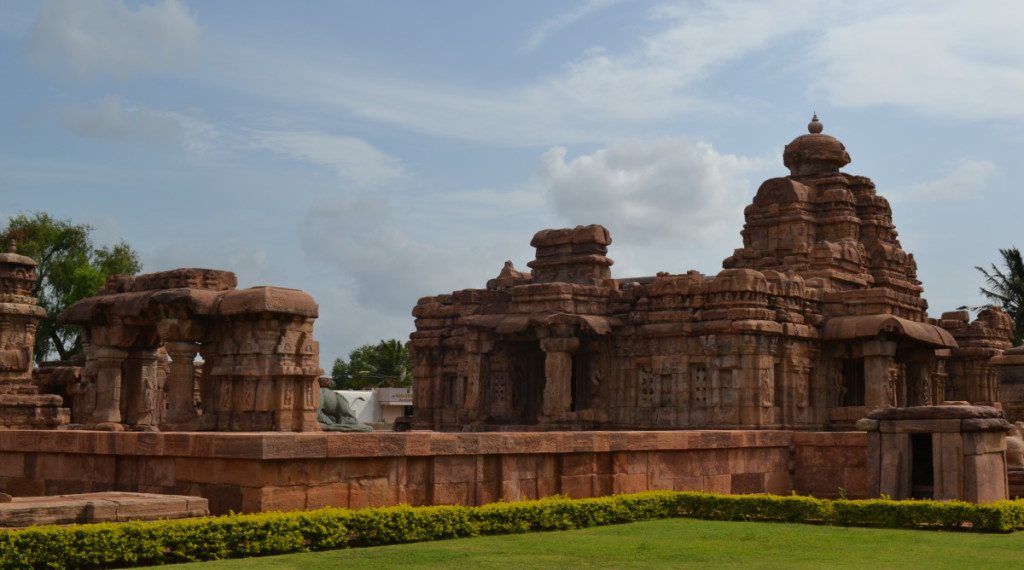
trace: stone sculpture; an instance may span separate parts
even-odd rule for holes
[[[355,417],[350,408],[349,404],[346,399],[330,388],[331,382],[330,378],[320,378],[320,406],[317,411],[317,418],[323,431],[350,432],[366,432],[374,430],[370,426],[360,423]]]
[[[822,123],[814,116],[806,133],[787,144],[782,157],[791,174],[763,182],[745,213],[741,247],[723,262],[724,271],[709,277],[696,272],[621,278],[611,276],[610,231],[598,225],[542,230],[530,242],[537,252],[529,273],[517,271],[509,261],[484,289],[468,289],[420,299],[413,310],[416,326],[409,344],[414,363],[415,427],[440,430],[543,429],[761,428],[848,429],[870,410],[885,406],[942,403],[946,383],[979,386],[972,398],[990,402],[992,380],[982,366],[968,367],[969,359],[985,359],[1000,351],[1008,336],[1003,317],[996,309],[978,317],[981,323],[957,329],[949,319],[930,320],[913,256],[901,249],[889,204],[869,178],[841,172],[851,159],[842,142],[823,133]]]
[[[1006,443],[1007,449],[1006,454],[1007,469],[1017,471],[1024,471],[1024,437],[1022,437],[1021,424],[1020,422],[1009,428],[1007,432]]]

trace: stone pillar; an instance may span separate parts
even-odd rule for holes
[[[125,350],[109,347],[93,347],[88,359],[94,363],[96,371],[96,405],[89,423],[95,425],[117,430],[123,429],[121,411],[122,387],[122,365],[128,354]]]
[[[572,399],[572,358],[579,345],[579,340],[575,338],[546,338],[541,340],[540,345],[545,354],[545,385],[543,397],[542,412],[543,417],[548,421],[561,419],[566,414],[571,411]]]
[[[156,350],[134,350],[128,352],[122,385],[123,385],[122,407],[125,411],[123,420],[129,425],[142,430],[155,431],[162,411],[157,409],[160,399],[158,393],[160,389],[157,378],[158,363]]]
[[[166,392],[169,405],[166,421],[169,427],[181,427],[185,424],[194,420],[197,416],[193,397],[195,377],[195,368],[194,361],[199,349],[199,344],[194,342],[180,341],[166,342],[165,347],[171,359],[169,374],[166,381]]]
[[[466,373],[467,379],[462,414],[464,419],[472,421],[480,418],[484,380],[488,373],[488,354],[493,348],[494,343],[478,334],[472,334],[465,347]]]
[[[865,392],[864,402],[866,410],[870,410],[891,405],[891,401],[888,394],[887,386],[889,382],[889,371],[896,349],[896,341],[876,340],[864,341],[863,348]]]

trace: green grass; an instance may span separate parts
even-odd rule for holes
[[[795,524],[709,521],[690,519],[671,519],[569,531],[484,537],[431,542],[180,565],[174,568],[228,569],[233,568],[261,569],[380,568],[598,568],[696,567],[741,568],[997,568],[1018,567],[1024,560],[1024,532],[1007,535],[830,527]]]

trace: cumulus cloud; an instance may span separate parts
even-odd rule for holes
[[[155,3],[128,7],[122,0],[48,0],[43,3],[26,45],[27,54],[33,62],[43,67],[58,70],[69,70],[79,77],[108,74],[121,75],[137,72],[157,72],[187,68],[195,64],[199,52],[200,28],[190,10],[180,0],[161,0]]]
[[[412,237],[402,229],[402,224],[386,200],[365,197],[349,201],[320,205],[310,211],[303,227],[303,250],[311,260],[331,266],[352,283],[355,297],[360,303],[386,310],[408,312],[420,296],[451,291],[455,288],[469,286],[479,281],[472,278],[474,263],[478,269],[481,261],[468,252],[443,248]]]
[[[997,165],[993,161],[964,158],[956,162],[948,172],[939,178],[910,186],[905,191],[894,193],[893,198],[906,201],[919,200],[934,200],[974,198],[984,190],[998,171]]]
[[[406,339],[413,328],[411,312],[419,297],[448,293],[458,289],[483,287],[488,279],[497,275],[506,259],[514,259],[522,270],[524,261],[532,258],[533,249],[529,247],[530,230],[483,228],[465,221],[460,205],[467,196],[455,194],[445,197],[434,196],[420,204],[414,202],[398,205],[376,197],[362,197],[339,202],[317,204],[309,210],[302,226],[302,249],[311,271],[317,274],[312,284],[302,286],[317,299],[321,307],[317,330],[325,352],[340,355],[356,346],[384,338]],[[451,205],[446,213],[430,207],[440,201]],[[445,226],[443,230],[430,227],[432,223]]]
[[[597,151],[568,160],[566,148],[554,147],[543,155],[538,177],[556,211],[571,224],[600,223],[608,227],[615,239],[633,245],[648,243],[654,240],[669,240],[679,245],[697,246],[714,242],[727,234],[731,236],[742,223],[742,211],[752,193],[752,174],[765,168],[766,161],[717,152],[710,144],[675,138],[650,141],[617,142]]]

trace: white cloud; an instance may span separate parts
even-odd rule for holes
[[[430,197],[420,204],[414,199],[398,205],[373,197],[365,197],[339,202],[317,204],[309,210],[301,228],[302,248],[310,268],[316,275],[305,289],[317,299],[321,307],[317,330],[324,352],[324,362],[357,346],[387,338],[406,339],[413,328],[411,312],[419,297],[449,293],[455,290],[484,287],[487,279],[497,275],[506,259],[513,259],[521,269],[528,270],[523,263],[533,257],[533,249],[528,246],[534,227],[528,230],[479,227],[479,218],[466,214],[460,205],[465,201],[478,208],[491,201],[475,202],[468,196],[457,194]],[[500,218],[494,211],[501,205],[495,204],[489,215]]]
[[[472,88],[403,79],[364,69],[338,58],[317,61],[307,55],[290,55],[259,46],[223,45],[231,51],[230,64],[216,71],[215,82],[291,105],[334,113],[350,113],[431,134],[508,145],[543,145],[603,140],[686,113],[721,109],[720,101],[700,95],[698,87],[722,66],[766,47],[778,39],[813,26],[820,9],[807,2],[780,1],[752,3],[714,2],[685,9],[663,8],[652,12],[651,20],[660,30],[629,49],[614,53],[599,47],[587,51],[556,73],[499,89]]]
[[[893,105],[924,113],[970,120],[1024,116],[1024,36],[1020,28],[1024,19],[1024,3],[1008,1],[982,0],[967,2],[938,2],[929,0],[902,4],[895,10],[886,4],[856,13],[858,17],[833,21],[822,33],[811,58],[815,65],[807,71],[816,77],[815,86],[837,106],[854,107]]]
[[[290,158],[307,162],[335,170],[341,179],[351,181],[360,186],[373,186],[403,178],[406,174],[400,161],[358,138],[314,132],[270,131],[251,132],[247,137],[248,142],[256,147],[265,148]]]
[[[972,199],[985,190],[998,171],[997,165],[993,161],[964,158],[956,162],[948,172],[940,178],[912,185],[902,192],[895,192],[892,197],[897,201],[963,199]]]
[[[406,175],[400,160],[355,137],[307,131],[271,130],[247,130],[225,124],[214,124],[197,111],[184,112],[155,109],[123,102],[118,97],[108,96],[90,104],[70,104],[58,110],[57,117],[63,127],[76,135],[124,142],[139,142],[177,145],[197,156],[215,156],[225,153],[248,152],[256,150],[268,150],[288,159],[332,170],[344,181],[361,186],[375,186],[401,179]]]
[[[616,240],[632,246],[659,241],[669,241],[680,247],[696,247],[719,242],[725,236],[732,236],[743,223],[742,211],[753,191],[752,175],[765,167],[767,161],[720,153],[709,144],[681,139],[663,139],[652,141],[634,141],[614,143],[603,149],[566,161],[566,148],[554,147],[544,154],[538,177],[556,210],[570,225],[594,223],[605,225]]]
[[[599,12],[622,0],[585,0],[580,4],[570,10],[558,14],[546,20],[532,29],[522,50],[529,52],[536,50],[552,35],[564,29],[594,13]]]
[[[215,140],[219,136],[216,127],[199,114],[160,110],[124,103],[118,97],[108,96],[88,105],[75,104],[67,105],[58,111],[58,119],[63,127],[79,136],[120,141],[138,141],[163,144],[177,144],[187,149],[201,153],[210,150],[216,145]]]
[[[46,0],[42,5],[26,46],[30,60],[43,67],[58,70],[68,69],[79,77],[108,74],[123,75],[135,72],[160,72],[188,68],[195,64],[199,54],[200,28],[189,9],[179,0],[161,0],[155,3],[128,6],[121,0]]]
[[[730,66],[783,46],[786,51],[766,63],[813,87],[808,96],[823,99],[840,108],[893,105],[924,113],[969,120],[1024,116],[1024,35],[1017,29],[1024,18],[1024,4],[989,0],[978,3],[920,1],[895,7],[889,2],[848,3],[782,0],[753,2],[724,0],[682,5],[662,4],[648,12],[647,32],[626,48],[611,49],[599,44],[568,61],[556,72],[491,89],[389,76],[382,65],[368,69],[340,58],[322,59],[251,45],[226,45],[231,65],[217,71],[216,82],[298,107],[342,116],[352,114],[437,136],[468,139],[496,145],[529,146],[603,141],[632,134],[693,113],[735,113],[728,98],[745,96],[715,90],[712,80]],[[605,5],[594,0],[555,17],[535,30],[526,46],[540,45],[548,34]]]

